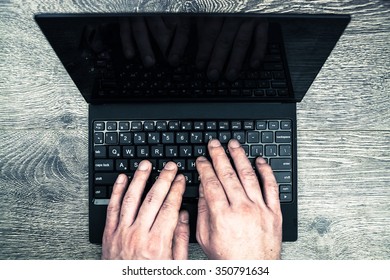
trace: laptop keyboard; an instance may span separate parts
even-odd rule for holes
[[[112,187],[119,173],[127,174],[131,180],[140,162],[145,159],[149,160],[153,166],[152,172],[146,190],[152,186],[160,171],[168,161],[173,161],[177,164],[179,172],[186,177],[186,190],[184,194],[184,200],[190,200],[198,198],[199,179],[195,164],[197,156],[208,156],[207,144],[210,139],[218,139],[227,150],[227,143],[232,137],[240,142],[253,166],[257,156],[262,156],[271,165],[278,183],[281,203],[288,203],[293,201],[292,192],[292,127],[291,120],[246,120],[242,121],[214,120],[185,121],[181,120],[134,120],[130,121],[122,120],[110,121],[95,121],[93,125],[93,179],[94,183],[93,196],[93,204],[98,205],[107,205],[112,191]]]

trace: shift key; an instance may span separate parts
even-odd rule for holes
[[[114,169],[113,164],[113,160],[106,159],[104,159],[99,160],[95,160],[95,171],[113,171]]]
[[[95,173],[94,180],[95,184],[98,185],[106,185],[113,186],[118,176],[118,173]]]
[[[274,173],[277,183],[281,184],[282,183],[291,183],[291,172],[288,172],[282,171],[280,172],[274,172]]]

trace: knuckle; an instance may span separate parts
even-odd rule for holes
[[[203,188],[216,188],[220,186],[220,181],[216,178],[208,178],[210,179],[206,179],[203,183],[202,181],[202,185],[205,187]]]
[[[226,179],[232,179],[237,176],[236,175],[236,174],[234,170],[230,168],[226,168],[222,173],[222,177]]]
[[[240,170],[239,173],[243,179],[248,180],[257,180],[257,178],[256,174],[252,168],[244,168]]]

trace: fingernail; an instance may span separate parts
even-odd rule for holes
[[[149,67],[153,66],[154,62],[154,61],[153,57],[152,57],[148,55],[144,57],[144,63],[145,67]]]
[[[181,214],[180,217],[180,222],[186,224],[190,223],[189,222],[189,218],[187,214]]]
[[[125,182],[125,181],[127,177],[126,175],[122,174],[120,174],[117,178],[116,183],[120,184]]]
[[[208,78],[212,81],[217,81],[219,78],[219,71],[215,69],[211,69],[213,70],[208,71]]]
[[[184,177],[180,174],[175,177],[174,181],[181,181],[183,178]]]
[[[141,161],[138,167],[138,170],[144,171],[148,170],[149,166],[148,162],[146,161]]]
[[[176,168],[176,164],[173,162],[168,162],[164,167],[164,169],[169,170],[174,170]]]
[[[229,142],[229,146],[232,148],[236,148],[240,147],[240,143],[235,139],[231,139]]]
[[[207,160],[205,157],[201,156],[197,158],[197,161],[203,162]]]
[[[221,146],[220,142],[216,139],[212,139],[209,144],[211,147],[217,147]]]
[[[259,157],[256,159],[259,164],[265,164],[266,162],[264,158],[260,157]]]

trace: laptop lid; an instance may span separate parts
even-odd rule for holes
[[[72,79],[88,103],[186,101],[258,101],[297,102],[301,101],[351,19],[349,15],[250,14],[186,14],[166,13],[152,14],[138,13],[136,14],[41,14],[35,16],[36,21]],[[268,81],[265,87],[273,83],[282,88],[279,96],[255,95],[249,97],[244,95],[234,96],[234,87],[241,89],[249,78],[259,81]],[[173,92],[170,86],[177,79]],[[200,96],[195,94],[200,87]],[[257,83],[254,88],[261,87]]]

